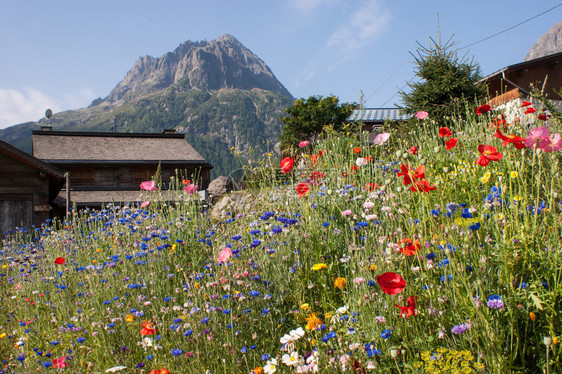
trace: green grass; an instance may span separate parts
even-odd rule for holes
[[[302,148],[292,171],[283,178],[272,178],[279,162],[266,155],[254,172],[251,209],[234,211],[219,220],[189,196],[174,206],[161,203],[156,192],[146,210],[135,206],[109,207],[102,212],[82,211],[72,221],[15,232],[0,252],[0,359],[4,373],[57,371],[99,373],[123,365],[122,373],[145,373],[166,368],[172,373],[201,373],[300,372],[359,372],[360,368],[377,373],[451,373],[562,372],[560,344],[544,345],[544,338],[561,336],[561,248],[560,151],[545,152],[526,147],[520,150],[494,137],[493,112],[456,123],[452,135],[460,140],[454,149],[445,150],[445,138],[438,137],[439,124],[427,118],[399,135],[394,132],[384,145],[367,144],[361,136],[326,133],[314,148]],[[424,164],[428,193],[412,190],[397,173],[404,164],[415,169]],[[536,112],[501,130],[506,134],[528,135],[528,130],[545,124],[536,118]],[[386,272],[400,275],[405,283],[401,293],[385,294],[376,279]],[[484,167],[476,164],[479,144],[495,146],[504,156]],[[234,254],[226,263],[217,263],[218,253],[228,246]],[[560,133],[561,124],[549,119],[550,134]],[[147,322],[157,328],[153,335],[140,335]],[[305,182],[310,189],[299,198],[295,186]],[[416,297],[407,318],[396,305],[405,307]],[[65,357],[66,368],[54,369],[60,357]],[[369,158],[365,166],[357,166],[357,158]],[[416,156],[407,151],[413,146],[419,147]],[[57,257],[65,258],[64,264],[54,264]]]

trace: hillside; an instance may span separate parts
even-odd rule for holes
[[[174,51],[157,58],[147,56],[139,58],[123,80],[117,84],[107,97],[95,99],[89,107],[57,113],[51,118],[50,123],[55,130],[84,131],[148,132],[160,132],[165,129],[172,129],[185,134],[190,144],[214,166],[212,176],[225,175],[242,165],[229,150],[233,147],[244,156],[248,155],[251,149],[261,152],[269,151],[277,141],[282,125],[279,119],[285,108],[291,105],[293,97],[275,77],[267,65],[232,36],[227,34],[211,42],[184,42]],[[0,138],[31,154],[31,132],[48,123],[44,119],[38,122],[28,122],[0,130]]]

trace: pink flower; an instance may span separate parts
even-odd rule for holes
[[[373,143],[377,145],[381,145],[385,143],[389,138],[390,137],[390,133],[381,133],[376,136],[373,142]]]
[[[52,361],[53,367],[56,368],[64,368],[68,366],[65,361],[65,357],[63,355],[61,358],[57,358]]]
[[[150,203],[150,201],[145,201],[141,203],[141,207],[143,208],[147,207]]]
[[[357,166],[359,167],[367,165],[368,162],[366,158],[359,157],[361,158],[357,158],[356,163]]]
[[[299,148],[303,148],[309,145],[309,141],[301,141],[299,144]]]
[[[343,212],[342,210],[342,215],[344,216],[348,216],[352,214],[352,211],[350,210],[344,210]]]
[[[190,184],[182,189],[186,191],[191,195],[196,192],[197,192],[198,188],[198,185]]]
[[[355,284],[359,285],[365,282],[365,278],[361,277],[356,277],[358,278],[354,278],[354,282]]]
[[[145,181],[140,184],[140,188],[147,191],[153,191],[158,190],[154,181]]]
[[[548,142],[547,143],[542,145],[541,148],[543,151],[548,152],[558,151],[562,149],[562,140],[561,135],[558,133],[551,138],[548,138]]]
[[[547,127],[537,127],[531,131],[529,136],[525,138],[523,142],[525,146],[532,148],[542,148],[550,143],[550,133]]]
[[[415,115],[415,117],[421,120],[422,120],[428,117],[428,112],[422,111],[418,111]]]
[[[228,261],[228,260],[233,254],[230,248],[226,247],[219,252],[218,257],[218,263],[223,263]]]

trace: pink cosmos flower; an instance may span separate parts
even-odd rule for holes
[[[381,133],[376,136],[373,142],[373,143],[377,145],[381,145],[385,143],[389,138],[390,137],[390,133]]]
[[[523,142],[525,146],[532,148],[542,148],[550,143],[550,133],[547,127],[537,127],[531,131],[529,136],[525,138]]]
[[[352,214],[352,211],[350,210],[344,210],[343,212],[342,210],[342,215],[344,216],[348,216]]]
[[[153,191],[158,190],[154,181],[145,181],[140,184],[140,188],[147,191]]]
[[[150,203],[150,201],[143,201],[141,204],[141,208],[143,208],[147,207]]]
[[[428,112],[422,111],[418,111],[415,115],[415,117],[421,120],[422,120],[428,117]]]
[[[309,145],[309,141],[301,141],[299,144],[299,148],[303,148]]]
[[[562,140],[561,135],[558,133],[551,138],[548,138],[548,142],[547,143],[542,145],[541,149],[546,152],[551,152],[558,151],[562,149]]]
[[[197,192],[198,188],[198,185],[190,184],[182,189],[186,191],[191,195],[196,192]]]
[[[228,260],[233,254],[230,248],[226,247],[219,252],[218,257],[218,263],[223,263],[228,261]]]

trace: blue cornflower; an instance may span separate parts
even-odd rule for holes
[[[368,344],[365,344],[365,351],[368,357],[372,357],[377,355],[381,353],[381,351],[375,348],[374,344],[370,343],[366,343]]]
[[[503,309],[504,307],[504,303],[500,295],[492,295],[488,298],[487,302],[487,306],[492,309]]]
[[[387,329],[380,333],[381,338],[386,339],[388,339],[391,335],[392,331]]]
[[[177,349],[173,349],[171,352],[174,356],[178,356],[184,353],[183,352],[181,349],[175,348]]]

